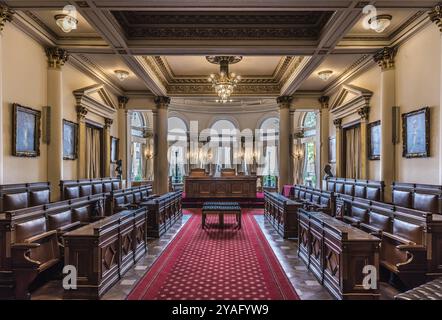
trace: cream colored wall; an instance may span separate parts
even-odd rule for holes
[[[18,103],[39,110],[44,106],[48,105],[47,98],[47,59],[43,47],[11,24],[6,24],[3,34],[2,56],[3,78],[3,121],[2,126],[4,141],[3,153],[4,157],[4,183],[14,183],[47,181],[47,145],[41,142],[40,146],[41,156],[36,158],[25,158],[13,157],[11,148],[12,136],[12,103]],[[95,84],[96,82],[76,69],[68,63],[62,67],[63,87],[63,118],[77,123],[76,103],[73,91]],[[77,161],[63,160],[63,179],[77,179]],[[117,113],[115,113],[111,132],[112,136],[118,137],[118,122]],[[86,117],[98,123],[104,124],[104,118],[90,114]],[[116,106],[118,97],[112,96]]]
[[[396,103],[400,108],[401,114],[427,106],[431,106],[431,158],[407,159],[402,157],[402,136],[396,150],[396,180],[406,182],[438,184],[442,170],[439,166],[439,146],[441,138],[439,134],[440,126],[439,120],[440,104],[440,72],[441,68],[440,31],[433,25],[429,25],[415,35],[410,40],[400,47],[396,59]],[[378,65],[374,65],[361,75],[346,84],[358,86],[373,92],[369,119],[369,123],[380,120],[380,79],[381,71]],[[369,161],[369,179],[380,180],[380,161]],[[331,136],[335,136],[336,130],[331,116],[329,131]],[[339,90],[330,97],[332,102]],[[344,119],[343,123],[350,122],[352,119]],[[399,133],[402,135],[402,128]]]
[[[47,67],[46,56],[43,48],[12,25],[7,23],[3,33],[2,57],[3,79],[3,99],[2,103],[3,113],[3,121],[2,126],[4,142],[4,162],[3,166],[4,174],[4,183],[13,183],[45,181],[47,178],[47,146],[41,142],[40,147],[40,157],[34,158],[21,158],[12,156],[12,104],[16,103],[39,110],[47,104]]]

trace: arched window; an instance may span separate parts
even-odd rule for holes
[[[279,130],[279,118],[275,117],[270,117],[262,122],[260,128],[260,142],[261,146],[257,148],[262,153],[257,155],[259,160],[258,175],[263,176],[263,187],[270,188],[277,188],[277,183],[276,178],[279,174],[278,161],[278,152]]]
[[[169,117],[168,120],[168,139],[169,147],[168,151],[169,169],[169,174],[172,178],[172,183],[183,183],[183,178],[186,174],[186,168],[185,164],[187,157],[187,125],[181,118],[177,117]]]
[[[304,171],[303,176],[304,180],[304,184],[314,187],[317,185],[316,154],[316,140],[317,116],[316,112],[307,112],[304,117],[303,122],[303,127],[305,140],[304,145],[304,156],[305,154],[304,163]]]
[[[238,143],[237,138],[238,130],[233,122],[223,119],[215,122],[211,127],[210,141],[210,145],[212,153],[212,161],[215,165],[215,174],[220,173],[222,168],[233,168],[233,156],[234,152],[238,147]]]
[[[147,124],[144,119],[146,119],[141,112],[133,112],[130,117],[131,129],[130,127],[131,137],[131,181],[140,181],[146,178],[147,172],[143,154],[145,151],[146,146],[146,142],[144,137],[144,133],[147,128]]]

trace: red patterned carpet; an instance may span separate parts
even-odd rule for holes
[[[217,221],[217,216],[209,216],[208,221],[210,229],[201,230],[201,218],[199,211],[195,211],[190,219],[144,277],[129,295],[127,299],[134,300],[295,300],[299,299],[253,216],[253,211],[243,210],[242,230],[233,229],[233,217],[228,216],[225,220],[227,225],[225,229],[218,229],[212,224]]]

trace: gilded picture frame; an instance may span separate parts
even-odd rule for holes
[[[381,152],[380,154],[381,142],[381,121],[377,121],[372,123],[368,124],[368,159],[371,160],[380,160]]]
[[[117,163],[119,155],[119,139],[115,137],[111,136],[110,147],[111,145],[110,152],[111,152],[110,157],[111,163],[115,164],[116,163]]]
[[[41,111],[37,110],[14,103],[13,106],[13,132],[12,136],[13,140],[12,145],[12,155],[18,157],[36,157],[40,156],[41,118]]]
[[[424,107],[424,108],[414,111],[408,113],[402,114],[403,147],[403,157],[408,158],[423,158],[430,157],[430,107]]]
[[[67,120],[63,120],[63,160],[76,160],[78,157],[78,124]]]

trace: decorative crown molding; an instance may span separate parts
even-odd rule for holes
[[[4,5],[1,5],[0,3],[0,32],[3,31],[6,22],[12,22],[13,16],[15,13],[15,11]]]
[[[88,109],[85,107],[81,105],[77,105],[76,107],[77,117],[79,121],[84,120],[86,117],[88,113]]]
[[[110,118],[105,118],[104,122],[105,124],[105,129],[107,129],[111,128],[112,124],[113,124],[114,120]]]
[[[433,10],[428,13],[429,15],[430,20],[434,23],[439,27],[441,32],[442,32],[442,3],[440,3],[433,8]]]
[[[277,102],[280,108],[290,108],[291,103],[293,99],[293,97],[289,96],[281,96],[277,98]]]
[[[87,112],[86,115],[89,112],[105,118],[111,118],[116,111],[115,105],[111,98],[109,94],[105,89],[103,85],[94,85],[74,91],[73,93],[76,99],[77,105],[85,108]],[[98,95],[99,99],[96,99]],[[77,108],[77,114],[79,109]]]
[[[376,63],[380,66],[382,70],[388,70],[394,68],[395,64],[395,58],[398,51],[398,47],[385,47],[374,55],[373,58]]]
[[[119,96],[118,99],[118,108],[121,109],[125,109],[129,100],[129,98],[125,96]]]
[[[329,106],[330,97],[328,96],[321,96],[318,100],[321,105],[322,110],[323,109],[327,109]]]
[[[49,67],[54,68],[59,68],[65,64],[68,61],[69,55],[67,51],[58,47],[53,47],[49,48],[46,48],[45,50],[48,60]]]
[[[333,120],[333,124],[335,125],[336,129],[341,129],[342,127],[342,118],[338,118]]]
[[[367,106],[360,108],[358,111],[358,113],[362,120],[368,120],[370,111],[370,107],[368,106]]]
[[[158,108],[167,108],[169,105],[171,101],[171,98],[166,96],[158,96],[157,98],[156,96],[154,100],[157,107]]]

